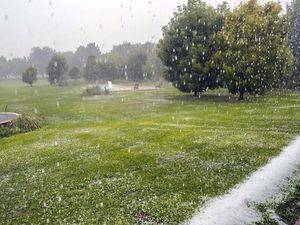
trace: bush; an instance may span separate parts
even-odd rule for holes
[[[87,89],[83,92],[83,96],[90,96],[101,95],[105,95],[110,94],[110,93],[109,89],[102,89],[96,86],[97,87],[91,87],[85,88]]]
[[[39,117],[27,116],[20,116],[20,117],[15,120],[14,120],[7,124],[0,126],[0,138],[6,137],[19,133],[23,133],[33,131],[42,127],[43,123],[43,119]]]
[[[28,84],[32,87],[33,83],[36,82],[37,78],[37,69],[31,66],[32,67],[27,68],[26,71],[23,72],[22,77],[22,81]]]

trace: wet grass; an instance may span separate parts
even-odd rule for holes
[[[178,224],[188,219],[201,204],[209,198],[223,194],[267,162],[270,158],[279,154],[282,147],[286,145],[300,132],[300,95],[288,92],[272,94],[264,97],[251,98],[244,102],[239,102],[232,96],[226,94],[223,90],[211,93],[198,99],[181,93],[169,86],[157,91],[116,93],[110,95],[85,98],[81,96],[84,88],[78,85],[63,88],[50,86],[44,82],[39,82],[33,89],[18,82],[0,81],[0,110],[8,104],[8,111],[20,113],[42,115],[47,121],[47,125],[36,131],[0,139],[0,224],[133,224]]]

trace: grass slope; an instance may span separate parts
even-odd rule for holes
[[[42,82],[32,89],[18,82],[0,82],[0,110],[8,104],[8,110],[26,114],[37,113],[47,118],[48,124],[38,131],[0,139],[0,224],[75,224],[137,224],[141,223],[160,224],[177,224],[191,217],[194,211],[208,198],[223,194],[251,173],[266,163],[270,158],[279,154],[281,148],[287,144],[300,132],[300,95],[293,93],[284,93],[251,99],[245,102],[236,101],[225,94],[204,96],[199,100],[183,94],[170,87],[157,91],[131,93],[115,93],[111,95],[92,98],[81,98],[83,89],[79,86],[62,88],[50,86]]]

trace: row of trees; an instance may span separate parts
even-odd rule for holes
[[[15,77],[20,75],[30,64],[26,58],[14,58],[9,60],[2,56],[0,56],[0,79],[3,78]]]
[[[189,0],[187,5],[181,6],[168,25],[163,30],[163,39],[159,41],[158,54],[166,68],[163,77],[172,82],[174,86],[184,92],[193,92],[196,96],[207,90],[226,86],[232,94],[239,93],[240,99],[244,98],[244,93],[257,94],[264,94],[268,89],[292,85],[297,80],[292,78],[292,68],[295,64],[294,77],[299,77],[298,62],[299,54],[299,11],[296,2],[291,5],[288,15],[283,13],[280,4],[272,2],[262,5],[255,0],[249,0],[230,11],[226,3],[214,8],[199,0]]]
[[[19,77],[25,69],[32,65],[37,69],[38,74],[43,75],[47,74],[47,67],[49,62],[54,55],[57,54],[63,55],[67,61],[68,65],[71,67],[76,66],[82,69],[87,60],[88,56],[93,55],[97,56],[97,57],[101,55],[100,49],[98,45],[94,43],[90,43],[85,46],[79,46],[75,52],[70,51],[66,52],[62,52],[58,53],[53,49],[49,47],[42,47],[44,48],[36,47],[32,48],[29,56],[22,58],[14,58],[9,60],[2,56],[0,56],[0,78]]]
[[[115,74],[111,79],[123,79],[137,81],[146,80],[158,80],[161,78],[161,74],[163,66],[160,60],[156,54],[156,44],[149,42],[142,44],[132,44],[128,42],[124,42],[124,43],[113,47],[112,51],[106,54],[101,55],[99,59],[100,69],[101,72],[101,67],[107,67],[111,72],[106,74]]]
[[[93,44],[89,44],[86,48],[86,52],[80,47],[82,53],[82,57],[77,64],[71,64],[65,54],[52,52],[49,48],[37,49],[34,50],[35,54],[31,54],[31,60],[41,57],[39,63],[29,67],[23,74],[22,80],[32,86],[33,82],[36,81],[37,74],[44,70],[51,85],[65,85],[68,77],[75,80],[82,77],[91,82],[103,81],[119,79],[138,81],[153,79],[158,80],[160,77],[162,68],[162,64],[156,55],[156,45],[152,43],[138,44],[132,44],[126,42],[118,46],[114,46],[111,52],[105,54],[101,54],[97,45]],[[49,59],[44,69],[46,59]],[[91,54],[89,57],[87,53]]]
[[[104,80],[112,80],[119,79],[135,81],[142,81],[148,79],[152,79],[153,73],[149,72],[150,73],[146,73],[147,67],[146,68],[148,58],[146,54],[132,54],[125,63],[116,63],[115,61],[104,59],[98,59],[93,55],[88,58],[86,66],[84,69],[84,78],[89,81],[94,82]]]

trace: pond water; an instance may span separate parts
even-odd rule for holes
[[[14,113],[0,113],[0,124],[2,124],[10,121],[19,117],[19,115]]]

